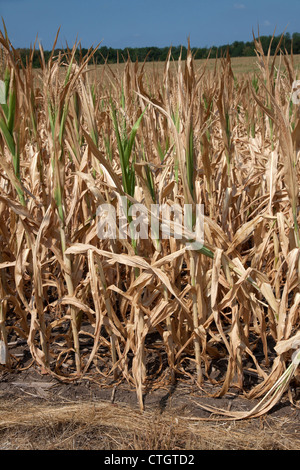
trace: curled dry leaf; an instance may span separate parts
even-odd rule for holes
[[[186,58],[173,62],[171,47],[164,65],[132,62],[130,57],[115,70],[108,64],[90,68],[96,49],[78,55],[78,44],[57,53],[58,33],[48,59],[39,45],[40,70],[33,70],[33,52],[25,65],[18,51],[12,48],[6,32],[0,36],[5,68],[0,87],[0,336],[11,360],[10,334],[25,339],[33,362],[44,372],[68,383],[90,374],[100,382],[125,380],[136,387],[140,408],[146,381],[161,381],[162,374],[175,384],[179,370],[181,380],[195,379],[201,393],[208,381],[216,387],[210,395],[223,396],[234,385],[249,399],[259,398],[260,402],[249,413],[222,411],[229,419],[242,419],[265,414],[276,404],[288,388],[298,365],[290,357],[299,341],[299,266],[299,109],[291,100],[291,88],[296,76],[294,64],[285,51],[284,60],[275,68],[283,37],[278,42],[272,57],[270,46],[266,54],[259,37],[254,42],[258,60],[259,74],[236,74],[228,52],[215,62],[196,63],[189,40]],[[116,210],[124,197],[129,205],[143,204],[144,220],[156,216],[159,229],[147,237],[122,237],[121,221],[128,228],[131,221],[117,216],[117,237],[113,239],[99,237],[97,211],[101,204],[112,204]],[[260,381],[245,391],[244,368],[249,361]],[[221,357],[227,368],[217,384],[211,374]],[[166,204],[172,214],[169,221],[163,213],[153,214],[151,203]],[[149,354],[167,359],[149,376]],[[194,210],[188,228],[183,217],[187,203]],[[203,219],[195,217],[197,204],[202,204]],[[197,228],[203,233],[202,242],[195,247]],[[86,349],[81,346],[85,333],[92,344]],[[208,411],[223,413],[208,406]]]

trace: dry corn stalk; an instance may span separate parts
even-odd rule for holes
[[[115,72],[107,65],[102,72],[89,66],[93,51],[75,61],[76,46],[55,58],[55,43],[48,62],[40,45],[41,70],[33,71],[32,58],[21,68],[18,53],[11,45],[5,32],[0,41],[5,53],[5,68],[1,68],[0,165],[0,339],[8,351],[7,367],[18,366],[10,353],[9,343],[11,334],[26,340],[33,359],[43,371],[70,383],[76,378],[99,373],[102,379],[126,380],[135,385],[139,403],[143,409],[143,388],[152,380],[161,380],[162,369],[169,368],[171,381],[175,382],[178,376],[192,377],[200,387],[208,380],[216,385],[214,396],[225,395],[231,386],[236,386],[248,396],[267,398],[251,413],[234,417],[258,416],[267,411],[280,399],[298,366],[294,361],[290,367],[290,339],[297,337],[299,326],[299,137],[296,105],[290,102],[289,88],[295,76],[294,64],[285,51],[284,62],[289,70],[287,76],[275,68],[275,59],[264,55],[259,38],[256,44],[263,79],[233,75],[229,54],[216,63],[215,68],[197,67],[189,43],[187,60],[172,64],[170,51],[161,74],[128,59],[122,72]],[[122,237],[120,202],[125,200],[129,208],[138,203],[144,205],[144,216],[156,219],[158,227],[146,237]],[[117,236],[113,240],[99,237],[97,210],[101,204],[108,204],[117,213]],[[188,227],[171,218],[168,232],[164,227],[164,216],[154,213],[152,203],[183,213],[185,203],[193,207]],[[191,250],[197,203],[204,206],[204,246]],[[262,381],[249,392],[244,389],[244,371],[250,367]],[[166,364],[149,377],[149,354],[166,355]],[[219,387],[210,372],[225,357],[228,367]],[[91,351],[85,356],[82,340],[87,331],[92,341]],[[270,352],[269,341],[276,341],[275,353]],[[262,355],[257,354],[257,343],[262,344]],[[126,218],[125,225],[135,221],[131,216]]]

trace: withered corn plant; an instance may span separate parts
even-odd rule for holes
[[[7,352],[5,363],[0,367],[23,368],[22,361],[12,354],[12,339],[26,341],[34,363],[45,373],[67,382],[88,378],[99,383],[127,381],[136,387],[139,406],[143,409],[143,394],[148,386],[160,386],[161,382],[181,380],[196,384],[205,391],[205,382],[213,384],[213,396],[222,396],[233,386],[249,397],[266,397],[251,415],[261,415],[277,402],[297,373],[298,363],[292,361],[293,350],[298,348],[300,316],[299,169],[299,105],[292,100],[291,91],[297,76],[292,55],[278,47],[274,58],[264,54],[259,37],[254,40],[261,73],[234,76],[228,53],[218,59],[213,70],[195,61],[189,43],[186,61],[172,62],[171,48],[162,70],[127,59],[125,65],[99,67],[92,65],[93,49],[75,61],[76,45],[55,57],[55,43],[47,64],[40,45],[40,70],[32,67],[33,49],[26,64],[22,63],[4,28],[0,36],[4,63],[1,67],[0,153],[0,339]],[[100,236],[100,220],[99,207],[115,215],[114,237]],[[203,243],[195,245],[195,234],[200,223],[196,213],[199,206],[203,208]],[[155,221],[153,225],[139,231],[141,220]],[[248,374],[256,376],[256,383],[247,387]],[[215,372],[221,363],[226,366],[219,379]],[[186,206],[192,209],[184,220]]]

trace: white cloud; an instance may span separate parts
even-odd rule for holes
[[[235,3],[234,6],[235,9],[237,9],[241,10],[246,8],[246,5],[242,3]]]
[[[270,26],[271,24],[272,23],[268,20],[264,20],[264,24],[263,22],[264,26]]]

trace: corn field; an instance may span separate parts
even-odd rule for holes
[[[27,343],[33,363],[42,372],[67,383],[88,377],[97,380],[127,381],[135,387],[141,410],[145,386],[166,376],[171,383],[189,377],[200,389],[205,382],[211,383],[214,397],[224,396],[233,385],[250,398],[263,398],[253,417],[266,412],[287,390],[297,371],[299,360],[292,362],[292,355],[299,346],[300,306],[299,172],[300,126],[299,104],[292,99],[293,85],[298,81],[293,55],[279,43],[275,56],[264,53],[258,37],[255,42],[259,73],[233,75],[229,54],[222,55],[208,71],[207,62],[197,68],[189,44],[187,60],[172,63],[171,50],[161,72],[129,59],[122,68],[91,66],[95,48],[75,62],[76,45],[55,57],[56,37],[50,59],[46,62],[40,45],[40,69],[34,71],[30,57],[25,66],[11,44],[5,28],[0,38],[2,48],[1,75],[0,144],[0,337],[5,353],[1,368],[12,370],[20,368],[18,359],[9,352],[12,333]],[[143,204],[150,216],[153,204],[164,204],[171,210],[189,204],[193,209],[191,228],[195,225],[195,207],[200,204],[204,207],[204,244],[197,249],[190,249],[191,232],[178,237],[178,224],[171,222],[170,237],[163,237],[161,230],[147,237],[102,239],[98,235],[97,207],[107,203],[117,210],[122,196],[130,205]],[[219,381],[212,376],[212,364],[221,357],[226,365],[225,375]],[[245,367],[247,371],[259,378],[250,390],[245,389]],[[158,365],[153,373],[148,366],[149,358],[156,358]]]

